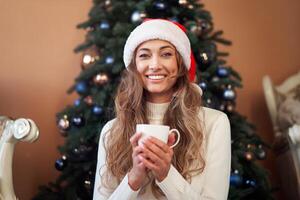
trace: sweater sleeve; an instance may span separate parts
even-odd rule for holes
[[[214,122],[210,130],[208,144],[207,143],[206,162],[204,180],[203,184],[192,188],[191,184],[186,181],[176,169],[175,167],[171,166],[168,176],[161,182],[156,182],[168,199],[177,200],[181,199],[200,200],[208,200],[206,199],[215,200],[226,200],[228,195],[231,160],[231,143],[230,126],[228,118],[225,114],[221,113]]]
[[[128,182],[128,175],[125,176],[119,185],[115,177],[110,177],[109,183],[110,187],[106,188],[102,183],[102,179],[101,181],[103,175],[106,170],[106,154],[104,146],[103,141],[104,136],[108,133],[112,125],[112,121],[110,121],[102,129],[99,141],[98,152],[97,169],[96,167],[95,182],[94,187],[93,200],[118,200],[122,199],[127,200],[133,200],[137,198],[138,191],[133,191],[129,185]]]

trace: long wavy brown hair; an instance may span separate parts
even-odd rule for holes
[[[115,100],[115,105],[116,119],[107,135],[103,138],[107,155],[106,153],[107,170],[104,174],[102,180],[103,185],[109,187],[109,176],[115,176],[119,183],[132,167],[132,148],[129,140],[135,132],[136,124],[143,123],[149,123],[146,113],[146,91],[144,90],[141,78],[136,68],[135,59],[133,59],[127,70],[122,73],[122,78],[118,88]],[[184,64],[180,55],[176,50],[176,57],[178,65],[178,77],[174,87],[174,94],[163,119],[163,124],[178,129],[181,134],[181,140],[174,149],[174,155],[172,160],[172,164],[186,180],[191,181],[191,176],[202,172],[205,166],[205,162],[202,153],[201,148],[203,139],[202,124],[199,114],[201,107],[201,96],[197,88],[189,81],[188,71]],[[145,185],[150,184],[153,194],[157,197],[164,195],[158,186],[157,186],[153,177],[149,176],[149,182]]]

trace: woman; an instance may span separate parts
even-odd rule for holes
[[[127,68],[122,77],[115,100],[116,118],[105,125],[101,133],[99,144],[97,169],[94,190],[94,200],[103,199],[172,199],[227,199],[229,184],[231,153],[230,126],[227,116],[222,112],[207,108],[201,107],[201,89],[196,85],[190,82],[193,72],[191,68],[191,49],[189,40],[185,33],[179,25],[169,21],[160,19],[155,19],[144,22],[133,30],[127,40],[124,49],[123,60]],[[138,123],[163,124],[178,129],[181,135],[180,141],[176,147],[170,148],[175,140],[175,135],[170,135],[167,145],[156,138],[145,139],[140,146],[138,143],[141,133],[136,133],[135,128]]]

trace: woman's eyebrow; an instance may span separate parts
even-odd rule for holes
[[[138,49],[138,51],[150,51],[150,49],[146,48],[142,48]]]
[[[160,50],[168,48],[170,48],[174,50],[175,50],[174,47],[170,46],[171,45],[168,45],[160,47]]]
[[[173,47],[169,45],[165,45],[167,46],[163,46],[158,49],[162,50],[168,48],[170,48],[174,50],[175,50],[174,47]],[[137,50],[139,51],[152,51],[148,48],[141,48],[139,49]]]

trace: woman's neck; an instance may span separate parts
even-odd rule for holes
[[[170,102],[172,98],[172,94],[164,95],[160,94],[162,93],[154,94],[156,93],[150,93],[152,94],[147,94],[146,97],[146,101],[153,103],[165,103]]]

